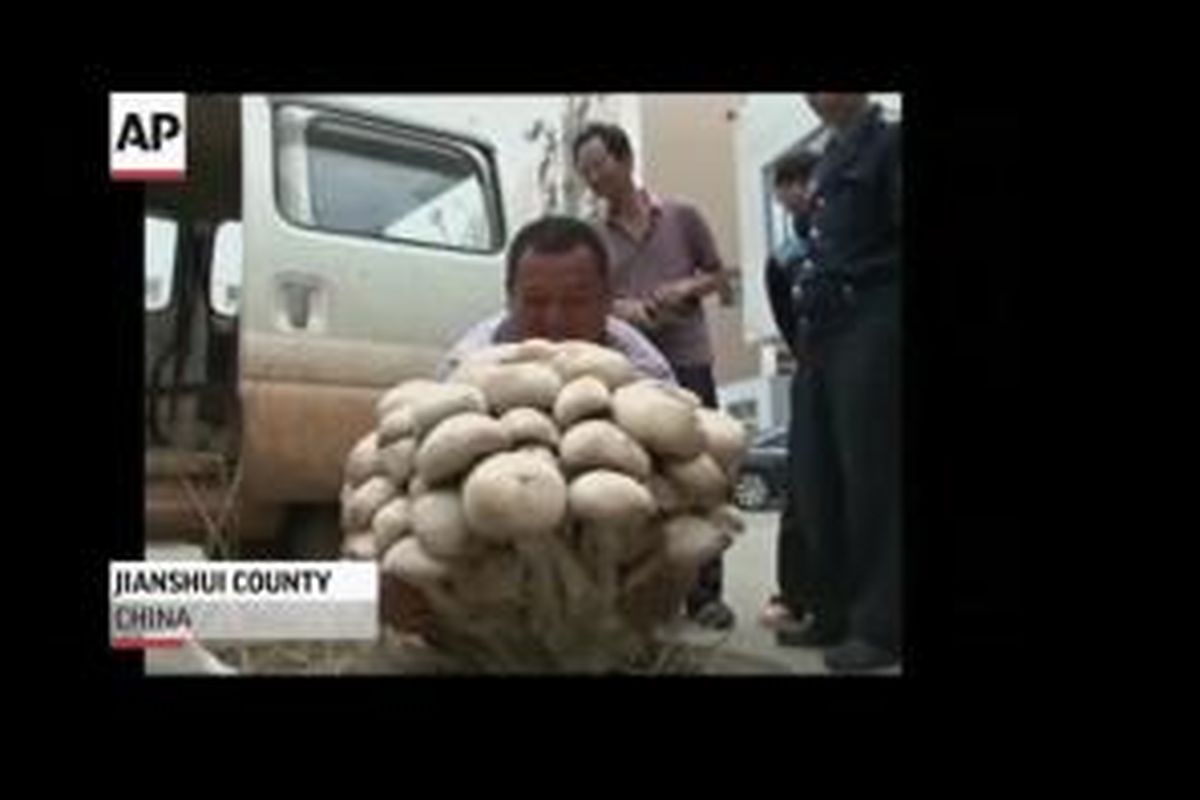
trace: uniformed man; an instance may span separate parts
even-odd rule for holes
[[[764,270],[765,284],[772,314],[781,336],[795,358],[799,358],[796,339],[798,323],[797,298],[801,279],[812,266],[809,236],[812,179],[818,156],[810,151],[798,151],[785,156],[774,167],[775,199],[788,212],[790,225],[784,240],[768,257]],[[760,618],[763,625],[778,632],[797,629],[805,624],[812,581],[808,576],[813,560],[805,554],[806,542],[794,513],[793,493],[789,491],[784,494],[777,539],[776,562],[777,593],[770,598]],[[800,445],[798,438],[807,434],[793,416],[789,421],[788,442],[789,453],[795,452]]]
[[[900,536],[900,271],[901,151],[899,126],[882,120],[881,109],[861,93],[812,93],[806,101],[833,133],[813,178],[810,238],[813,267],[802,277],[798,305],[797,345],[800,351],[792,399],[793,424],[807,433],[796,440],[790,462],[798,528],[806,540],[805,552],[812,560],[812,625],[777,633],[780,644],[825,647],[825,664],[835,672],[886,667],[898,662],[901,644]]]

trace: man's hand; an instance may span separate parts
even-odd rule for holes
[[[655,324],[650,310],[643,301],[631,298],[618,298],[613,301],[612,311],[615,316],[643,330],[650,330],[654,328]]]
[[[664,284],[654,289],[648,296],[649,304],[657,311],[681,311],[683,306],[697,298],[698,283],[693,279],[683,279],[670,283]]]
[[[664,315],[686,313],[691,305],[700,301],[705,296],[715,291],[720,293],[722,302],[727,305],[732,303],[732,289],[729,282],[730,273],[723,270],[719,270],[661,285],[651,292],[648,298],[652,313]]]

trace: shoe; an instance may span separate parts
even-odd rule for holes
[[[689,611],[688,616],[693,622],[703,627],[718,630],[728,630],[734,627],[736,620],[736,616],[730,607],[718,599],[703,604],[693,611]]]
[[[844,627],[832,625],[824,622],[810,614],[806,618],[807,623],[797,627],[786,627],[776,631],[776,644],[783,647],[803,647],[807,648],[826,647],[837,644],[844,640],[846,635]]]
[[[802,608],[797,612],[788,606],[780,595],[774,595],[769,600],[759,617],[759,624],[770,630],[780,630],[790,628],[794,629],[801,625],[808,615]]]
[[[892,650],[879,647],[861,639],[853,638],[825,652],[824,659],[826,667],[832,671],[840,673],[873,670],[897,665],[900,661],[899,654]]]

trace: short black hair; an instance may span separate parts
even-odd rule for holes
[[[572,147],[573,160],[577,163],[580,148],[588,141],[593,138],[599,138],[604,145],[609,154],[622,161],[630,161],[632,157],[632,149],[629,138],[623,129],[616,125],[596,122],[588,124],[574,139]]]
[[[778,187],[784,184],[799,181],[808,181],[819,160],[817,154],[807,151],[799,151],[785,156],[776,163],[774,174],[774,185]]]
[[[603,281],[607,288],[609,277],[609,257],[607,248],[597,231],[590,225],[576,218],[564,216],[546,216],[527,224],[515,236],[508,250],[505,286],[507,292],[511,293],[515,283],[518,263],[527,252],[550,253],[565,253],[579,246],[587,247],[593,253]]]

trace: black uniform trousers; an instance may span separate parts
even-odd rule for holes
[[[893,282],[860,291],[850,314],[820,335],[798,342],[800,359],[792,384],[789,453],[790,488],[778,551],[779,584],[788,605],[813,610],[822,623],[882,647],[896,649],[901,646],[901,452],[900,285]]]

